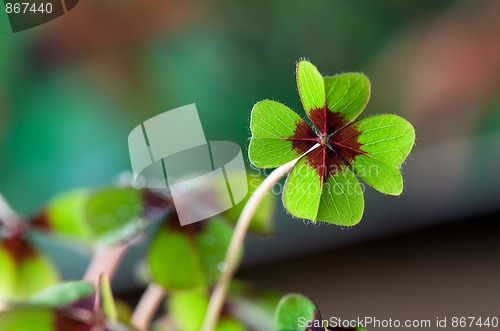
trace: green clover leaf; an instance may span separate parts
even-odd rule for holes
[[[9,234],[4,238],[0,238],[0,264],[1,268],[0,277],[0,301],[25,299],[41,290],[58,283],[59,275],[55,266],[44,255],[39,252],[29,239],[25,237],[25,233],[22,231]]]
[[[317,68],[308,61],[302,60],[297,63],[297,84],[302,103],[311,125],[284,104],[269,100],[258,102],[252,110],[250,127],[252,134],[249,149],[249,158],[254,165],[261,168],[274,168],[300,157],[287,179],[283,194],[284,204],[289,213],[296,217],[317,221],[324,221],[338,225],[351,226],[359,222],[363,214],[364,204],[363,192],[357,177],[382,193],[393,195],[400,195],[403,189],[403,179],[400,172],[400,167],[412,148],[415,140],[415,133],[411,124],[401,117],[390,114],[378,115],[356,120],[365,107],[370,97],[370,83],[367,77],[360,73],[346,73],[328,77],[322,77]]]
[[[310,330],[309,327],[300,325],[302,321],[308,321],[310,325],[316,321],[321,322],[322,318],[320,313],[316,306],[307,298],[299,294],[292,293],[283,297],[278,304],[275,313],[275,327],[277,331],[305,331]],[[324,330],[324,328],[316,328],[313,330]]]

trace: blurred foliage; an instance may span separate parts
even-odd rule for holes
[[[148,259],[151,278],[175,296],[183,290],[198,290],[204,293],[217,281],[224,268],[224,259],[233,232],[232,223],[236,214],[226,213],[205,221],[182,226],[174,210],[171,197],[145,189],[138,189],[130,187],[108,187],[99,190],[81,189],[63,193],[49,201],[44,209],[31,219],[20,219],[15,215],[10,219],[0,219],[2,235],[0,242],[0,268],[5,271],[0,274],[0,303],[8,306],[13,302],[17,302],[15,308],[0,313],[0,327],[5,326],[9,330],[38,323],[50,330],[54,320],[64,319],[68,323],[75,323],[85,328],[111,324],[110,330],[116,330],[130,323],[130,310],[122,304],[117,304],[113,296],[109,279],[104,275],[100,276],[98,292],[88,282],[68,282],[52,287],[57,281],[57,272],[50,262],[38,254],[37,248],[30,242],[30,235],[36,231],[48,236],[70,239],[66,241],[67,246],[75,243],[86,244],[98,250],[130,242],[140,237],[155,220],[161,220],[149,249]],[[251,222],[258,232],[268,233],[273,226],[274,195],[269,195]],[[98,296],[99,309],[86,313],[85,318],[74,316],[72,305],[83,300],[88,302],[83,306],[92,307],[96,296]],[[234,318],[223,318],[219,326],[220,330],[245,330]],[[16,321],[19,310],[27,314],[31,321]],[[254,183],[262,183],[262,177],[253,176]],[[66,312],[62,318],[60,309]],[[204,299],[208,300],[207,294],[203,294]],[[239,293],[245,293],[241,286]],[[245,176],[241,180],[250,180]],[[43,292],[33,295],[45,288]]]
[[[94,306],[95,292],[95,288],[91,284],[80,281],[73,281],[64,283],[47,289],[34,296],[29,302],[23,303],[16,303],[5,309],[0,312],[0,329],[3,331],[38,330],[43,331],[67,331],[74,330],[89,331],[93,330],[112,331],[125,331],[131,329],[113,319],[108,319],[105,313],[106,307],[98,306]],[[112,298],[107,294],[101,298],[105,303]]]
[[[0,268],[4,271],[0,272],[0,301],[16,299],[27,299],[35,293],[58,282],[59,278],[59,273],[51,261],[41,254],[32,239],[33,230],[58,237],[71,239],[73,243],[88,244],[100,250],[103,246],[115,245],[132,240],[142,233],[153,220],[157,220],[164,215],[167,209],[171,204],[169,199],[146,190],[140,190],[128,187],[99,189],[97,191],[81,190],[65,193],[49,202],[46,209],[30,220],[15,218],[9,221],[0,219]],[[68,246],[71,241],[65,242]]]
[[[164,219],[162,224],[156,233],[148,249],[147,257],[149,274],[154,281],[162,286],[169,292],[181,290],[206,289],[214,284],[225,269],[224,260],[233,233],[233,229],[244,206],[255,189],[263,182],[264,177],[254,173],[248,175],[232,176],[240,180],[249,182],[249,191],[247,197],[234,207],[217,216],[212,217],[209,221],[197,222],[181,226],[177,214],[172,213]],[[275,195],[267,194],[251,221],[249,230],[254,233],[263,235],[270,234],[274,226],[274,207]]]
[[[232,229],[221,220],[213,219],[208,222],[196,223],[180,226],[177,216],[173,214],[158,231],[149,249],[148,260],[150,270],[153,280],[164,287],[167,291],[205,288],[215,282],[220,274],[220,264],[224,259],[232,234]]]
[[[20,232],[15,232],[0,240],[0,279],[0,303],[8,299],[26,299],[35,293],[58,282],[59,278],[58,272],[52,263],[45,256],[41,255],[28,239]]]
[[[73,281],[69,282],[66,282],[43,290],[35,295],[30,299],[29,303],[37,306],[49,308],[60,308],[71,304],[79,300],[90,296],[95,293],[95,288],[90,283],[83,281]]]
[[[280,293],[268,290],[257,288],[251,284],[237,280],[233,280],[230,286],[227,302],[229,309],[233,315],[251,329],[260,330],[272,330],[274,326],[274,314],[279,301],[281,297]]]
[[[0,313],[0,326],[2,330],[10,331],[21,330],[54,331],[54,323],[55,315],[50,309],[41,309],[31,308],[29,309],[24,309],[12,310]]]
[[[230,288],[230,292],[227,300],[224,306],[221,318],[216,328],[217,331],[273,330],[273,315],[280,297],[277,293],[265,290],[257,289],[247,283],[239,281],[233,281]],[[182,331],[199,331],[208,305],[209,296],[206,291],[192,290],[188,291],[179,291],[168,297],[166,301],[167,314],[158,322],[155,330]]]
[[[139,234],[143,232],[150,223],[161,218],[172,204],[170,198],[144,189],[138,189],[131,187],[110,187],[96,190],[85,190],[81,189],[63,193],[50,200],[46,207],[33,219],[32,224],[34,228],[71,239],[76,239],[80,242],[90,244],[97,248],[116,245],[132,239]]]

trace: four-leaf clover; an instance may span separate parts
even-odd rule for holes
[[[415,140],[415,133],[411,123],[400,117],[389,113],[356,120],[367,104],[370,94],[370,83],[367,77],[360,73],[346,73],[324,78],[310,62],[303,60],[297,63],[297,83],[301,100],[311,125],[285,105],[271,100],[264,100],[256,104],[252,111],[250,124],[252,136],[249,148],[249,158],[254,165],[261,168],[272,168],[280,166],[301,156],[288,177],[283,194],[283,202],[289,213],[296,217],[316,221],[324,221],[340,225],[349,226],[356,224],[361,218],[364,208],[363,192],[357,177],[382,193],[394,195],[401,194],[403,187],[403,179],[400,172],[401,165],[410,152]]]

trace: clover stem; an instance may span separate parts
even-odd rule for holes
[[[285,175],[291,171],[291,170],[302,156],[281,166],[273,171],[261,184],[253,193],[246,204],[241,213],[235,228],[226,256],[225,263],[226,269],[222,274],[213,291],[202,326],[202,331],[213,331],[215,327],[224,303],[231,280],[236,270],[239,253],[244,241],[248,228],[257,208],[269,190]],[[319,144],[315,144],[306,154],[319,146]]]
[[[166,294],[165,290],[159,285],[155,283],[151,283],[143,294],[139,302],[134,311],[131,319],[131,323],[137,330],[142,331],[147,331],[155,314],[158,307],[161,303]]]
[[[5,199],[3,195],[0,193],[0,224],[2,224],[6,226],[7,227],[15,226],[17,222],[18,218],[18,216],[13,210]]]
[[[84,275],[83,279],[97,286],[99,283],[99,279],[102,274],[106,274],[109,278],[111,280],[115,274],[121,261],[122,260],[130,245],[129,242],[109,247],[97,251],[94,255]]]

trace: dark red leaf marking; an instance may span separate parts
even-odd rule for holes
[[[149,220],[155,220],[161,218],[172,205],[172,199],[166,196],[152,191],[148,189],[144,189],[140,191],[143,203],[143,207],[142,216]],[[37,229],[47,231],[52,230],[53,226],[50,222],[50,217],[47,211],[44,210],[31,219],[31,226]]]
[[[43,211],[38,214],[32,219],[31,224],[34,228],[41,230],[49,230],[53,227],[52,226],[49,221],[49,216],[47,212]]]
[[[311,120],[312,124],[317,128],[321,135],[325,136],[334,132],[342,128],[348,124],[348,123],[339,113],[330,111],[325,105],[323,108],[314,109],[309,112],[308,115]]]
[[[36,252],[32,245],[28,242],[22,233],[15,233],[3,239],[1,243],[4,247],[10,254],[13,258],[15,263],[19,264],[29,257],[36,256]]]
[[[324,177],[333,177],[338,171],[342,171],[342,167],[346,165],[345,164],[343,160],[335,150],[331,150],[330,148],[325,147],[326,151],[325,160],[325,168],[326,172]]]
[[[286,139],[292,142],[292,148],[300,154],[304,154],[317,143],[321,145],[306,156],[306,162],[320,175],[322,182],[329,176],[334,176],[337,171],[341,171],[343,166],[348,166],[352,163],[356,156],[363,153],[360,149],[361,144],[358,140],[360,132],[355,124],[349,124],[339,113],[335,113],[331,111],[326,107],[311,110],[308,114],[310,119],[319,132],[318,134],[304,121],[297,123],[293,136]]]
[[[362,145],[358,140],[358,138],[361,133],[355,124],[352,124],[345,127],[331,136],[328,142],[333,149],[337,154],[345,163],[350,164],[354,159],[358,155],[364,153],[359,149]]]
[[[57,312],[55,315],[54,328],[57,331],[89,331],[93,329],[93,325],[83,322],[66,315],[62,313]]]
[[[286,138],[286,140],[292,141],[292,148],[300,154],[304,154],[317,143],[319,139],[317,135],[307,122],[303,120],[299,121],[301,122],[296,123],[296,128],[292,137]]]
[[[306,329],[306,331],[324,331],[325,329],[321,326],[314,326],[320,324],[321,325],[323,320],[322,316],[318,309],[315,309],[313,319],[313,321],[311,321],[311,326]]]
[[[54,331],[89,331],[93,330],[108,331],[112,331],[105,315],[101,310],[89,309],[79,309],[72,306],[68,306],[52,311],[55,313],[54,326]]]
[[[165,213],[169,207],[173,205],[171,198],[161,194],[152,191],[148,189],[141,190],[142,199],[144,204],[143,212],[142,213],[145,218],[150,219],[158,219],[162,217]]]
[[[172,214],[167,217],[165,221],[165,225],[169,230],[185,234],[191,238],[193,238],[198,234],[204,230],[205,226],[205,222],[196,222],[182,226],[178,217],[177,213],[173,212]]]

